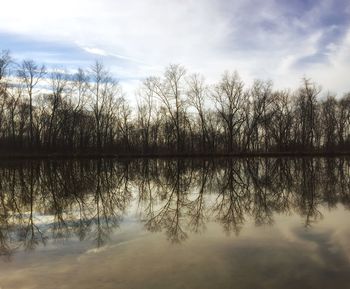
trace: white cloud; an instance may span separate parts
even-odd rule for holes
[[[306,19],[299,17],[286,20],[285,11],[280,11],[276,1],[268,0],[263,2],[255,0],[233,2],[209,0],[180,0],[176,1],[148,0],[143,1],[135,0],[101,0],[97,1],[75,0],[48,1],[44,0],[13,0],[2,3],[2,11],[16,11],[2,14],[0,20],[0,32],[13,33],[47,41],[66,43],[77,46],[94,56],[108,57],[111,62],[113,71],[127,79],[143,78],[151,74],[159,74],[168,63],[180,63],[186,66],[190,71],[201,72],[211,81],[217,80],[225,69],[238,70],[243,79],[250,81],[255,78],[272,78],[274,82],[289,86],[294,85],[301,75],[311,72],[321,81],[325,77],[309,68],[304,70],[293,68],[293,64],[300,59],[316,52],[323,32],[321,28],[304,35],[305,31],[327,7],[329,1],[324,0],[324,4],[311,11]],[[333,43],[328,55],[331,59],[334,76],[329,76],[333,81],[327,81],[327,85],[334,87],[339,84],[339,72],[349,68],[349,64],[339,63],[341,57],[337,56],[343,48],[337,43]],[[322,63],[313,67],[315,69],[328,69],[330,65]],[[345,82],[340,85],[345,88]]]
[[[102,56],[106,56],[108,55],[104,50],[97,48],[82,47],[83,49],[89,53],[98,55]]]
[[[350,63],[350,29],[349,29],[344,39],[340,45],[335,49],[330,51],[330,60],[328,64],[320,65],[312,67],[307,71],[308,75],[321,83],[324,89],[328,90],[332,93],[337,93],[342,94],[350,91],[349,81]]]

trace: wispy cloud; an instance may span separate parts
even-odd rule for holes
[[[103,56],[107,56],[108,54],[103,50],[98,48],[82,47],[83,49],[89,53],[98,55]]]

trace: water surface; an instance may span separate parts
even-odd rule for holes
[[[118,161],[107,160],[61,161],[34,161],[2,163],[0,169],[0,288],[291,288],[347,288],[350,281],[350,210],[350,160],[345,158],[314,158],[294,159],[251,158],[247,159],[191,160],[150,160]]]

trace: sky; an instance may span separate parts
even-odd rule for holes
[[[349,73],[350,69],[350,0],[342,0],[171,0],[62,0],[58,1],[36,0],[13,0],[1,2],[0,31],[0,49],[10,49],[15,60],[32,59],[52,67],[73,69],[79,67],[87,67],[95,60],[102,60],[112,73],[130,93],[139,86],[145,77],[161,75],[168,64],[180,64],[185,66],[189,73],[202,73],[209,83],[217,82],[225,70],[238,72],[243,80],[249,84],[255,79],[272,80],[276,88],[294,88],[300,85],[302,77],[310,78],[322,86],[324,91],[340,94],[350,91]]]

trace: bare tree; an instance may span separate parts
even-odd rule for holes
[[[170,65],[166,70],[164,75],[164,79],[152,78],[148,80],[154,82],[155,93],[160,101],[165,106],[166,110],[170,117],[173,125],[174,125],[176,133],[176,149],[178,153],[181,151],[182,141],[181,137],[181,133],[183,128],[183,123],[185,112],[185,103],[183,97],[183,85],[184,78],[186,71],[183,66],[177,65]]]
[[[8,89],[9,98],[7,102],[7,107],[9,118],[9,122],[11,134],[12,142],[12,146],[16,147],[16,146],[20,145],[22,141],[16,136],[20,137],[19,123],[18,125],[19,119],[24,116],[23,115],[20,110],[20,106],[23,105],[23,90],[21,86],[14,86],[10,88],[12,89]],[[17,143],[17,138],[19,141],[19,143]]]
[[[95,122],[95,127],[96,133],[95,135],[96,147],[99,151],[102,148],[103,132],[107,130],[104,129],[109,122],[111,116],[109,113],[113,111],[111,109],[115,100],[121,92],[118,84],[111,76],[108,70],[105,69],[104,65],[100,62],[96,61],[90,68],[91,80],[91,91],[93,99],[92,102],[92,108],[94,116]]]
[[[30,127],[30,146],[33,146],[34,136],[33,110],[33,104],[34,88],[38,85],[39,81],[43,78],[46,73],[46,69],[44,65],[40,66],[32,60],[24,60],[20,66],[18,70],[18,75],[25,87],[27,91],[27,94],[29,98],[29,105]]]
[[[233,73],[225,72],[221,80],[215,87],[214,91],[212,95],[218,113],[222,121],[225,130],[227,142],[227,152],[232,153],[234,148],[234,137],[236,137],[239,132],[244,121],[244,114],[242,110],[246,101],[246,95],[243,90],[244,85],[239,76],[237,72]]]
[[[11,58],[10,51],[8,50],[2,50],[0,54],[0,83],[3,78],[7,76],[8,73],[8,69],[12,61],[12,56]]]
[[[142,141],[142,149],[143,153],[148,153],[149,149],[151,133],[152,120],[155,118],[154,113],[157,109],[156,104],[155,97],[155,82],[150,79],[146,79],[143,84],[139,92],[139,97],[137,105],[138,109],[138,125],[140,130]]]
[[[316,139],[317,121],[318,113],[317,100],[317,96],[321,93],[321,88],[317,86],[308,79],[304,78],[302,86],[299,90],[297,98],[296,108],[300,123],[300,135],[301,145],[303,148],[312,149],[314,148]]]
[[[346,143],[350,144],[350,93],[347,94],[344,97],[338,101],[337,118],[337,127],[339,146],[343,149]]]
[[[261,142],[260,139],[260,135],[263,139],[263,143],[265,144],[265,152],[267,149],[269,138],[268,134],[269,132],[268,126],[270,123],[271,118],[273,113],[270,108],[272,103],[272,83],[269,81],[263,82],[265,81],[256,80],[253,85],[249,93],[249,106],[251,115],[246,115],[247,126],[246,133],[246,148],[251,148],[254,150],[258,150]]]
[[[323,127],[322,127],[324,131],[323,135],[324,137],[323,143],[326,149],[328,150],[332,150],[337,142],[336,138],[338,134],[337,133],[337,121],[336,116],[337,102],[334,96],[328,95],[326,100],[322,102],[322,117]]]
[[[207,137],[208,139],[207,132],[207,128],[205,110],[205,101],[208,95],[208,89],[204,82],[204,78],[198,74],[194,74],[189,77],[187,82],[188,86],[188,101],[191,106],[194,107],[198,115],[200,121],[201,133],[201,138],[202,150],[204,153],[206,149]]]
[[[63,72],[58,70],[56,70],[51,73],[50,78],[50,83],[52,94],[48,95],[49,101],[49,121],[48,126],[47,141],[46,145],[49,147],[56,144],[56,137],[58,132],[58,128],[57,117],[58,111],[63,104],[63,100],[65,91],[67,87],[68,77],[67,72]]]
[[[275,143],[276,147],[279,151],[287,151],[289,146],[291,145],[292,139],[291,139],[293,119],[292,107],[290,93],[287,91],[275,91],[272,96],[273,101],[272,106],[273,113],[270,122],[269,129],[271,136]]]

